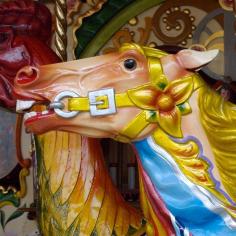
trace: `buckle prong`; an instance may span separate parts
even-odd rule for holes
[[[89,92],[88,95],[89,99],[90,111],[91,116],[102,116],[106,115],[115,114],[116,113],[115,94],[113,87],[108,89],[103,89]],[[98,97],[106,97],[106,98],[108,102],[108,107],[104,109],[100,108],[99,109],[99,105],[102,105],[106,102],[102,100],[98,101],[96,100],[100,98]]]
[[[95,102],[91,102],[88,104],[93,105],[103,105],[104,103],[104,101],[97,101]]]

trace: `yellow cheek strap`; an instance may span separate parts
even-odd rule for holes
[[[90,111],[90,105],[91,107],[90,99],[87,97],[79,97],[75,98],[69,98],[68,101],[68,110],[71,111]],[[120,93],[122,94],[117,94],[115,95],[115,99],[116,107],[127,107],[134,106],[133,102],[130,99],[127,93]],[[105,109],[109,108],[109,101],[107,96],[100,96],[96,97],[96,102],[98,102],[97,107],[97,109]],[[101,104],[98,103],[101,102]]]
[[[150,123],[147,118],[148,117],[147,112],[153,110],[153,106],[150,106],[150,101],[135,91],[136,89],[131,89],[124,93],[119,94],[115,94],[113,97],[115,105],[115,108],[120,107],[139,107],[142,111],[125,127],[115,139],[122,142],[129,142],[133,139],[137,137]],[[163,69],[159,58],[167,54],[159,51],[159,56],[157,59],[156,54],[152,56],[149,52],[148,62],[150,78],[150,82],[149,85],[155,88],[163,89],[167,85],[168,81],[163,72]],[[90,112],[92,116],[91,101],[89,96],[87,97],[74,97],[68,99],[68,110],[77,112],[84,111]],[[95,97],[94,101],[95,107],[95,111],[104,111],[109,109],[111,105],[109,101],[111,100],[108,96],[100,95]],[[137,88],[140,90],[145,90],[146,84]],[[139,103],[139,96],[143,97]],[[144,91],[144,95],[147,93]],[[143,108],[142,104],[145,104]]]
[[[143,110],[143,111],[138,114],[120,133],[120,134],[115,137],[115,140],[122,142],[129,142],[133,139],[138,136],[138,135],[143,129],[149,125],[149,123],[146,118],[146,111]],[[89,97],[78,97],[76,98],[69,98],[68,101],[68,110],[71,111],[85,111],[89,112],[90,111],[90,107],[91,105]],[[131,100],[128,95],[127,93],[122,93],[120,94],[115,94],[115,99],[116,107],[127,107],[136,106]],[[109,108],[109,101],[107,96],[100,96],[96,97],[96,99],[97,104],[96,105],[97,109],[105,109]]]
[[[117,142],[118,141],[126,143],[131,141],[137,137],[137,136],[151,123],[147,121],[146,116],[146,111],[143,111],[137,115],[137,116],[120,132],[121,133],[114,138]]]

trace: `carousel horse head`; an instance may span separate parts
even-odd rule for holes
[[[30,65],[38,66],[44,64],[54,63],[59,61],[55,55],[45,42],[49,42],[51,33],[51,15],[48,9],[43,5],[32,1],[22,0],[18,1],[4,2],[0,4],[0,82],[0,105],[8,109],[15,110],[16,101],[13,94],[13,81],[18,70],[25,66]]]
[[[158,50],[140,46],[133,44],[126,44],[116,53],[75,61],[43,66],[39,68],[33,67],[25,67],[18,72],[15,82],[15,90],[22,100],[30,100],[36,103],[47,103],[49,109],[41,113],[32,112],[27,115],[25,123],[28,130],[35,133],[43,133],[50,130],[57,129],[76,132],[86,136],[99,137],[107,137],[121,139],[137,140],[141,139],[149,134],[157,128],[157,122],[153,121],[154,115],[159,121],[160,125],[164,125],[167,129],[175,126],[179,128],[180,114],[179,109],[173,109],[187,101],[196,86],[194,83],[197,77],[188,69],[197,69],[203,65],[210,62],[216,55],[216,51],[204,52],[199,52],[188,50],[184,50],[175,55],[170,55]],[[130,138],[128,133],[123,133],[124,129],[130,130],[131,126],[142,125]],[[139,115],[141,111],[145,111],[148,118],[148,125],[144,125],[140,119]],[[63,103],[69,97],[65,110],[62,109]],[[180,137],[180,130],[176,128],[175,135]],[[168,120],[162,119],[168,116]],[[183,80],[175,80],[181,78]],[[64,111],[67,109],[71,111]],[[134,121],[136,119],[141,121]]]
[[[188,50],[183,50],[174,55],[169,55],[162,51],[146,47],[141,47],[135,44],[124,44],[116,53],[75,61],[37,67],[29,66],[18,71],[14,85],[14,91],[18,98],[18,111],[26,112],[25,117],[25,125],[28,131],[39,134],[52,130],[62,130],[75,132],[86,136],[104,138],[111,138],[124,142],[133,142],[139,154],[140,192],[141,203],[145,216],[153,227],[147,229],[148,235],[187,235],[191,233],[195,235],[235,235],[236,225],[235,217],[236,213],[235,169],[236,163],[236,105],[227,102],[207,86],[195,71],[211,61],[217,55],[217,51],[199,52]],[[41,103],[46,105],[44,110],[31,109],[33,105]]]

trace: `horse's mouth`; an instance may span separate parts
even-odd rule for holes
[[[51,111],[46,110],[45,111],[39,112],[32,111],[28,113],[25,113],[24,118],[24,124],[26,125],[35,121],[40,120],[38,119],[43,119],[47,118],[53,114],[54,114],[54,111],[50,110]]]
[[[45,101],[27,100],[29,101],[21,100],[17,100],[16,107],[16,112],[20,113],[24,113],[24,123],[27,127],[27,124],[34,122],[40,119],[44,119],[47,118],[55,113],[54,110],[50,109],[48,105],[49,105],[49,101]]]

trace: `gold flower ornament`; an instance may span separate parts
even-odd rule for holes
[[[134,89],[128,90],[128,95],[131,101],[138,107],[147,111],[146,116],[147,121],[151,123],[158,123],[161,128],[170,135],[178,138],[182,137],[181,124],[181,115],[189,114],[191,112],[191,108],[189,104],[188,105],[188,100],[192,93],[194,89],[193,80],[192,76],[188,76],[171,82],[162,89],[158,87],[154,87],[151,83],[146,85],[140,86]]]

